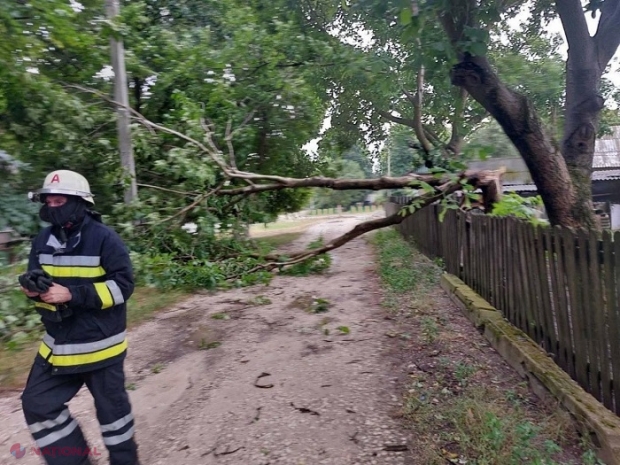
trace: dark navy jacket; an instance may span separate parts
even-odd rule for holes
[[[65,307],[47,304],[34,297],[36,310],[41,314],[46,332],[38,354],[53,366],[53,373],[62,374],[84,372],[110,365],[124,358],[127,346],[126,333],[126,302],[134,290],[133,274],[128,250],[116,232],[87,214],[79,228],[71,232],[66,244],[61,244],[52,227],[45,228],[33,241],[28,269],[43,269],[51,275],[54,282],[67,287],[73,296]]]

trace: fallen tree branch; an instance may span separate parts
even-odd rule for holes
[[[498,198],[501,192],[501,176],[506,170],[484,171],[466,171],[457,175],[451,174],[439,175],[431,174],[425,175],[411,174],[399,177],[383,177],[372,179],[343,179],[322,177],[294,178],[241,171],[236,168],[232,137],[237,129],[233,130],[231,121],[226,125],[225,138],[229,153],[230,165],[226,162],[223,153],[218,148],[213,139],[213,123],[201,121],[202,126],[206,133],[206,145],[180,132],[152,122],[130,107],[120,104],[99,91],[74,85],[67,86],[85,92],[94,93],[114,105],[124,107],[143,125],[175,136],[194,145],[219,166],[226,178],[244,181],[249,184],[243,187],[223,189],[224,183],[206,193],[200,195],[190,204],[171,217],[160,222],[169,221],[187,212],[211,195],[241,195],[240,199],[233,200],[228,205],[233,205],[248,195],[259,192],[293,188],[316,187],[338,190],[365,189],[377,190],[420,186],[428,193],[416,199],[416,209],[421,209],[455,192],[462,190],[465,184],[482,189],[485,206],[489,209]],[[317,249],[294,252],[287,261],[279,261],[280,257],[270,255],[254,258],[263,258],[270,261],[243,273],[248,274],[262,270],[269,271],[292,265],[335,249],[356,238],[370,231],[398,224],[413,213],[414,209],[402,211],[390,216],[360,223],[351,230]],[[244,119],[242,126],[248,123],[253,114],[253,110]],[[237,279],[239,274],[226,279]],[[265,183],[255,185],[254,181]]]
[[[202,124],[207,136],[205,144],[177,131],[152,122],[136,111],[115,101],[99,91],[75,85],[69,85],[68,87],[95,94],[112,104],[127,108],[136,120],[146,126],[175,136],[196,146],[220,167],[223,173],[227,178],[241,180],[250,184],[244,187],[223,189],[219,190],[217,195],[246,195],[254,193],[292,188],[317,187],[338,190],[367,189],[372,190],[393,189],[407,187],[415,187],[417,183],[423,182],[431,186],[437,186],[445,184],[450,179],[449,175],[439,177],[433,174],[411,174],[399,177],[384,177],[369,179],[346,179],[330,178],[319,176],[300,179],[242,171],[226,163],[222,152],[217,147],[213,140],[213,124]],[[229,157],[234,161],[234,151],[230,143],[232,136],[239,128],[233,130],[230,121],[226,128],[226,138],[229,148]],[[473,171],[468,171],[460,175],[469,178],[474,178],[478,174]],[[246,125],[254,112],[250,112],[243,121],[242,125]],[[252,182],[263,182],[267,184],[256,184]]]
[[[222,189],[218,195],[232,195],[247,194],[293,188],[313,187],[328,188],[334,190],[349,190],[358,189],[371,190],[394,189],[406,187],[416,187],[416,183],[423,182],[432,186],[445,183],[446,178],[439,178],[434,175],[423,175],[411,174],[399,177],[385,177],[366,179],[348,179],[330,178],[319,176],[300,179],[265,175],[250,173],[234,172],[230,174],[234,178],[240,177],[246,181],[249,174],[253,180],[273,180],[277,177],[277,182],[268,184],[257,184],[236,188]]]
[[[497,170],[486,170],[475,172],[464,173],[436,188],[434,193],[419,197],[416,209],[411,211],[402,210],[390,216],[359,223],[354,228],[319,248],[290,253],[288,261],[280,261],[280,257],[273,255],[253,256],[257,258],[264,258],[270,262],[258,265],[243,274],[248,274],[260,271],[270,271],[297,264],[315,256],[331,251],[368,232],[399,224],[413,213],[446,197],[447,196],[463,189],[463,182],[483,191],[483,196],[495,196],[492,198],[484,198],[485,205],[491,206],[493,202],[499,200],[500,192],[498,188],[501,177],[505,171],[505,167]],[[236,279],[239,275],[227,278]]]
[[[181,195],[195,195],[200,194],[197,192],[191,192],[174,190],[174,189],[165,188],[158,186],[151,185],[149,184],[137,183],[137,186],[142,187],[149,188],[162,191],[167,192],[173,193]]]

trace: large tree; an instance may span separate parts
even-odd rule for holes
[[[504,83],[485,55],[463,47],[463,41],[471,37],[470,31],[486,30],[488,26],[477,12],[486,10],[473,1],[449,0],[440,7],[431,9],[442,23],[450,41],[458,55],[459,61],[452,69],[452,82],[465,90],[497,120],[520,153],[527,165],[542,197],[552,225],[596,227],[591,201],[591,177],[594,147],[600,115],[605,105],[600,93],[601,77],[620,44],[620,0],[609,0],[589,3],[585,8],[579,0],[559,0],[553,5],[540,1],[535,3],[535,13],[558,14],[561,20],[568,43],[563,131],[561,142],[557,143],[545,128],[530,100]],[[595,35],[590,35],[585,15],[590,13],[600,15]],[[495,14],[503,13],[507,6],[501,2],[488,4],[494,7]]]
[[[509,24],[526,12],[522,2],[503,0],[445,0],[435,1],[405,0],[363,0],[340,2],[326,1],[300,2],[300,6],[314,22],[317,30],[330,31],[346,38],[361,29],[366,31],[366,46],[352,46],[359,53],[366,52],[370,64],[365,67],[366,78],[359,66],[348,73],[330,77],[338,99],[337,109],[354,108],[361,117],[353,120],[367,127],[373,123],[371,115],[379,113],[389,120],[412,127],[422,148],[428,152],[435,147],[449,151],[461,144],[468,123],[478,123],[485,112],[496,119],[524,159],[540,192],[552,223],[573,226],[596,227],[591,205],[590,184],[593,149],[604,99],[601,78],[620,41],[620,1],[608,0],[584,4],[579,0],[536,0],[530,3],[529,19],[520,30]],[[555,39],[547,36],[545,26],[549,20],[560,17],[569,47],[564,78],[558,64]],[[589,35],[586,14],[598,16],[598,28],[593,36]],[[376,62],[385,63],[380,73],[376,71]],[[387,101],[396,111],[384,107]],[[440,130],[431,126],[437,122]],[[451,92],[446,85],[455,86]],[[363,87],[356,86],[361,79]]]

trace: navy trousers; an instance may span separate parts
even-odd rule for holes
[[[26,421],[40,453],[45,459],[48,465],[83,465],[89,463],[88,457],[96,452],[88,449],[87,443],[77,422],[70,414],[67,404],[85,383],[93,397],[104,443],[109,452],[110,465],[138,465],[137,447],[134,437],[134,422],[128,395],[125,388],[125,379],[122,361],[107,367],[86,373],[53,375],[51,365],[38,355],[30,373],[22,398],[22,405]]]

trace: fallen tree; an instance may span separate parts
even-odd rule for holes
[[[129,110],[133,119],[151,130],[170,134],[198,148],[205,158],[205,163],[214,163],[221,171],[222,176],[225,180],[209,191],[192,193],[195,197],[193,201],[176,214],[162,221],[168,221],[181,216],[209,197],[216,196],[237,197],[231,201],[236,202],[244,198],[261,192],[303,188],[326,188],[336,190],[368,189],[373,190],[412,188],[416,193],[411,202],[395,214],[389,216],[360,223],[346,233],[317,248],[289,253],[285,261],[276,255],[265,255],[259,256],[268,262],[258,265],[245,273],[263,270],[269,271],[296,264],[315,256],[329,252],[368,232],[398,224],[418,210],[437,202],[456,202],[449,196],[461,191],[467,191],[471,197],[473,191],[478,190],[485,210],[490,212],[501,195],[501,178],[505,170],[469,170],[458,173],[440,172],[429,174],[410,174],[398,177],[381,177],[370,179],[348,179],[317,176],[302,179],[243,171],[237,168],[233,143],[234,134],[242,128],[251,118],[251,111],[241,125],[233,130],[230,121],[226,128],[224,139],[227,150],[226,156],[215,142],[215,134],[213,125],[201,120],[201,125],[204,130],[204,143],[198,140],[174,129],[150,121],[137,111],[129,107],[124,107]],[[94,93],[114,105],[123,106],[98,91],[78,86],[70,86],[84,92]],[[234,182],[243,182],[246,186],[230,186]],[[148,186],[157,189],[158,186]]]

